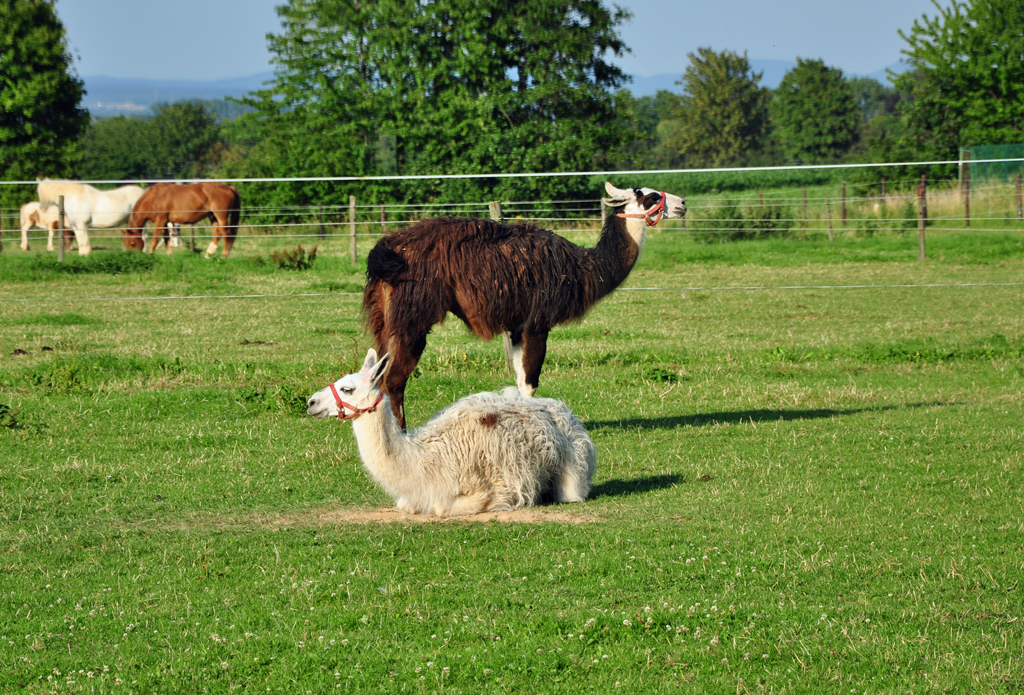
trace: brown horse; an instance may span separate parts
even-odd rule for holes
[[[213,238],[206,251],[207,258],[214,255],[222,236],[224,240],[223,257],[228,257],[236,236],[240,214],[240,198],[236,188],[222,183],[203,182],[192,184],[159,183],[147,189],[135,205],[125,231],[124,246],[130,250],[144,250],[145,244],[142,235],[145,224],[150,221],[153,225],[153,234],[150,251],[154,253],[162,237],[165,242],[167,253],[171,253],[170,237],[168,223],[194,224],[206,219],[213,222]]]

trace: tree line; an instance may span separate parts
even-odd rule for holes
[[[0,170],[7,179],[31,179],[40,174],[97,179],[367,175],[585,171],[610,168],[691,168],[798,163],[955,159],[960,145],[1021,143],[1024,120],[1024,5],[1017,0],[960,1],[916,21],[903,35],[906,70],[888,86],[869,78],[851,78],[820,60],[800,58],[775,90],[766,89],[744,54],[701,48],[694,52],[676,90],[638,98],[628,91],[628,77],[612,61],[629,50],[618,32],[630,13],[600,0],[387,0],[373,4],[340,0],[290,0],[278,8],[281,32],[267,36],[276,70],[273,82],[234,104],[234,114],[197,101],[158,105],[150,118],[90,118],[81,107],[82,82],[73,76],[65,35],[52,1],[10,0],[0,5],[0,66],[8,77],[0,83]],[[332,183],[245,184],[244,198],[262,205],[336,204],[357,190],[366,202],[561,198],[595,195],[588,177],[563,178],[384,181],[351,185]]]

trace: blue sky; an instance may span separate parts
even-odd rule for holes
[[[761,0],[620,0],[618,4],[631,10],[635,17],[623,30],[623,36],[633,53],[618,61],[627,72],[638,76],[683,72],[688,61],[686,55],[700,46],[747,52],[752,59],[793,61],[796,56],[821,59],[852,74],[872,73],[897,61],[904,44],[896,30],[907,30],[922,13],[937,14],[931,0],[780,0],[772,3]],[[274,9],[279,0],[58,0],[57,11],[66,25],[80,75],[154,79],[211,80],[250,75],[270,70],[265,34],[277,31],[280,25]]]

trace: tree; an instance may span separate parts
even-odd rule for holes
[[[869,121],[879,115],[894,114],[901,98],[900,94],[895,88],[885,85],[871,77],[854,77],[847,80],[856,102],[861,111],[865,122]]]
[[[0,175],[7,180],[32,180],[41,175],[55,177],[69,175],[78,157],[77,140],[88,124],[88,112],[79,105],[84,93],[83,82],[72,74],[72,58],[67,44],[64,28],[56,14],[53,3],[42,0],[3,0],[0,4]],[[13,206],[26,202],[33,193],[28,188],[5,186],[0,188],[0,206]]]
[[[150,178],[194,178],[207,174],[223,150],[220,131],[215,114],[203,103],[195,101],[181,101],[173,104],[158,104],[153,107],[154,115],[150,118],[129,117],[121,116],[99,119],[93,122],[82,138],[83,159],[77,174],[85,180],[124,180]]]
[[[277,67],[275,83],[243,100],[257,111],[240,117],[230,129],[234,143],[244,143],[246,156],[232,165],[233,172],[320,175],[421,174],[550,171],[588,168],[622,141],[611,91],[625,80],[620,70],[608,62],[605,54],[625,51],[616,28],[628,15],[624,10],[607,10],[599,0],[440,0],[428,3],[404,0],[360,4],[339,0],[293,0],[278,9],[284,32],[268,37]],[[457,199],[520,195],[531,189],[553,197],[588,182],[578,181],[457,180],[363,185],[360,190],[382,198]],[[343,198],[349,187],[324,183],[273,188],[304,199]],[[261,195],[278,195],[265,186]]]
[[[787,157],[805,162],[834,161],[847,152],[858,140],[864,116],[858,107],[852,88],[839,69],[826,66],[823,61],[797,58],[797,65],[786,73],[775,93],[772,103],[772,114],[778,140]]]
[[[173,104],[159,104],[154,106],[155,115],[150,123],[152,133],[151,140],[152,146],[150,170],[152,177],[191,178],[204,175],[210,166],[213,147],[220,141],[220,130],[216,123],[216,116],[204,104],[194,101],[180,101]]]
[[[769,122],[768,104],[771,91],[758,85],[763,74],[752,71],[745,53],[742,57],[731,51],[715,52],[709,48],[699,48],[696,54],[689,54],[690,62],[680,83],[685,88],[677,111],[675,127],[670,129],[668,144],[673,147],[684,157],[687,164],[695,167],[724,166],[741,162],[761,146],[768,132]]]
[[[79,177],[86,180],[123,180],[149,178],[151,158],[153,148],[151,120],[136,117],[116,116],[93,121],[81,139],[82,161],[77,170]]]
[[[975,144],[997,144],[1018,143],[1024,140],[1024,57],[1024,5],[1018,0],[972,0],[963,3],[953,0],[947,8],[934,3],[939,13],[936,17],[923,16],[915,22],[909,33],[899,32],[909,46],[903,52],[911,69],[895,78],[895,86],[909,94],[901,104],[900,111],[905,120],[909,142],[922,158],[956,159],[959,146]]]

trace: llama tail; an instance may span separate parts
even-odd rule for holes
[[[408,270],[408,265],[401,255],[387,246],[384,240],[376,244],[370,252],[367,259],[367,273],[368,285],[377,280],[393,284],[396,278]]]

